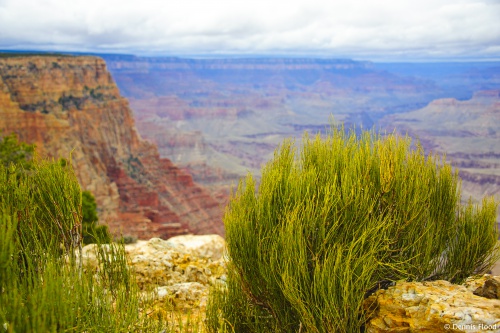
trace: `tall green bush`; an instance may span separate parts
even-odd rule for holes
[[[410,138],[391,135],[383,137],[372,132],[364,132],[357,136],[354,131],[347,133],[342,129],[333,129],[326,139],[304,137],[299,154],[291,141],[285,141],[275,153],[274,158],[264,167],[258,189],[251,175],[242,181],[230,201],[224,217],[230,271],[226,285],[217,287],[212,291],[207,311],[207,329],[211,332],[361,332],[366,318],[361,306],[367,293],[391,281],[445,279],[459,283],[470,274],[486,272],[498,258],[495,201],[486,198],[480,207],[469,202],[464,208],[460,203],[460,181],[456,171],[442,158],[431,154],[427,156],[418,144],[413,144]]]

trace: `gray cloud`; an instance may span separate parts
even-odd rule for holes
[[[323,56],[345,56],[357,58],[474,58],[500,58],[500,3],[496,0],[421,0],[417,1],[397,0],[342,0],[338,1],[318,0],[281,0],[277,1],[205,0],[159,1],[155,0],[0,0],[0,48],[21,48],[81,51],[124,52],[143,54],[218,54],[243,53],[313,54]]]

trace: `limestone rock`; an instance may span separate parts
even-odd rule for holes
[[[135,244],[126,245],[125,249],[127,254],[130,259],[130,263],[136,275],[137,281],[141,287],[152,285],[164,286],[187,282],[198,282],[203,284],[207,284],[211,281],[220,277],[223,273],[225,268],[223,260],[213,260],[209,257],[201,257],[195,252],[191,252],[189,249],[177,244],[157,238],[154,238],[148,241],[139,241]]]
[[[221,236],[214,234],[211,235],[186,235],[176,236],[169,239],[168,238],[168,242],[184,248],[191,253],[201,257],[208,257],[214,260],[218,260],[223,256],[225,249],[225,241]]]
[[[84,246],[82,249],[82,253],[83,263],[85,267],[89,268],[97,268],[98,266],[98,248],[96,244],[91,244]],[[79,255],[78,251],[77,253],[77,257]],[[105,246],[107,245],[102,245]]]
[[[488,299],[475,295],[464,286],[451,284],[446,281],[434,281],[432,282],[399,282],[385,290],[379,290],[365,300],[364,307],[367,312],[369,319],[366,326],[366,331],[371,333],[384,332],[500,332],[500,300]]]
[[[225,246],[224,241],[220,236],[199,236],[189,235],[188,241],[179,239],[169,240],[164,240],[157,238],[153,238],[148,241],[138,241],[137,243],[125,245],[125,250],[130,267],[140,288],[146,291],[153,289],[158,299],[162,304],[171,306],[176,310],[201,308],[205,307],[208,296],[210,285],[225,278],[226,266],[224,260],[221,256],[222,250]],[[97,259],[97,246],[93,244],[84,247],[82,253],[84,266],[87,268],[96,269],[98,264]],[[109,245],[104,245],[106,250]]]
[[[473,277],[468,279],[465,284],[468,290],[472,291],[476,295],[487,298],[492,299],[500,299],[500,276],[494,276],[487,274],[478,278]]]
[[[168,301],[177,310],[186,310],[206,307],[206,303],[208,298],[208,290],[206,286],[197,282],[185,282],[183,283],[179,283],[168,286],[157,287],[156,292],[160,301]]]

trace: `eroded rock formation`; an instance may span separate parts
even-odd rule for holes
[[[194,183],[190,175],[176,167],[170,160],[160,158],[156,146],[141,139],[136,129],[133,117],[127,100],[121,96],[102,59],[95,57],[23,56],[0,58],[0,129],[5,134],[16,132],[21,140],[36,144],[41,155],[46,156],[71,158],[82,188],[90,191],[95,195],[100,211],[101,221],[108,223],[114,233],[135,236],[140,238],[161,237],[165,238],[184,233],[223,233],[220,206],[206,190]]]
[[[335,114],[335,120],[370,128],[376,119],[395,109],[408,109],[424,105],[436,95],[436,86],[422,80],[400,77],[376,70],[373,63],[339,59],[283,58],[268,58],[196,59],[140,57],[115,55],[105,55],[105,59],[122,92],[129,100],[135,115],[139,132],[146,138],[157,144],[161,156],[167,157],[192,174],[195,180],[208,188],[222,202],[226,202],[230,188],[238,185],[238,180],[251,172],[257,179],[263,165],[272,158],[274,149],[286,138],[293,137],[300,138],[305,130],[314,133],[329,129],[329,116]]]

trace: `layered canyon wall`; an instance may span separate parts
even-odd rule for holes
[[[104,55],[105,59],[121,91],[130,101],[140,134],[157,144],[161,156],[167,157],[192,174],[195,180],[210,189],[221,202],[226,201],[230,187],[237,185],[239,179],[249,172],[258,177],[262,165],[272,158],[274,149],[286,138],[300,138],[305,130],[314,133],[325,130],[330,127],[329,118],[333,114],[336,121],[371,128],[380,117],[394,110],[408,110],[421,107],[438,95],[438,88],[433,84],[423,80],[400,77],[373,69],[373,63],[346,59],[280,58],[183,59],[179,58],[152,58],[117,55]]]
[[[136,129],[132,113],[127,100],[121,96],[102,58],[87,56],[11,56],[0,58],[0,129],[4,135],[15,131],[22,141],[36,144],[40,156],[71,158],[78,178],[83,189],[91,191],[96,197],[101,222],[108,223],[114,233],[144,238],[157,237],[167,238],[174,235],[186,233],[223,233],[223,225],[221,221],[221,207],[207,191],[195,183],[190,175],[176,167],[170,160],[160,157],[156,146],[142,139]]]

